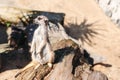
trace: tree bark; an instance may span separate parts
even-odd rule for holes
[[[106,75],[99,71],[90,70],[90,65],[91,65],[87,59],[87,58],[91,58],[89,57],[85,57],[83,52],[80,50],[78,45],[71,40],[67,39],[69,40],[62,40],[56,43],[53,47],[55,51],[55,61],[53,65],[53,68],[50,68],[46,65],[41,66],[43,65],[41,65],[35,69],[38,64],[39,66],[39,63],[33,65],[29,67],[16,76],[15,80],[106,80],[108,79]]]
[[[55,56],[55,61],[54,65],[52,69],[50,68],[46,65],[40,66],[36,69],[33,69],[40,63],[31,66],[26,69],[18,75],[16,76],[16,80],[44,80],[42,79],[47,80],[72,80],[73,78],[73,76],[72,72],[75,66],[74,65],[80,64],[75,62],[77,62],[81,56],[82,55],[79,49],[79,46],[77,44],[70,40],[63,40],[61,41],[56,43],[53,47],[54,48],[56,57]]]
[[[11,23],[15,23],[16,24],[20,22],[23,22],[23,24],[28,25],[26,24],[32,23],[33,19],[37,17],[39,15],[43,15],[47,16],[50,21],[56,23],[57,25],[58,22],[62,24],[64,23],[64,18],[65,14],[63,13],[48,12],[46,11],[32,10],[19,8],[11,7],[4,6],[6,7],[0,7],[0,22],[4,24],[7,24],[8,22]]]

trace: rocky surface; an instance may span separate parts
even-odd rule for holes
[[[120,14],[119,16],[120,12],[120,0],[96,0],[105,13],[105,14],[111,18],[114,23],[118,24],[119,27],[120,25]]]

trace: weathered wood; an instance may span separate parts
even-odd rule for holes
[[[29,22],[33,22],[31,21],[39,15],[42,15],[47,16],[50,21],[55,23],[59,22],[59,23],[63,24],[64,20],[64,18],[65,14],[63,13],[59,13],[51,12],[43,11],[31,10],[19,8],[11,7],[6,7],[8,6],[4,7],[0,7],[0,21],[1,23],[5,23],[9,22],[12,23],[16,23],[23,22],[24,24],[28,24]]]
[[[87,80],[108,80],[107,76],[101,72],[99,71],[94,71],[89,75]]]
[[[72,71],[74,68],[73,69],[75,62],[76,64],[76,59],[77,61],[80,57],[81,53],[79,50],[79,48],[77,44],[70,40],[63,40],[59,42],[58,42],[53,46],[55,51],[56,57],[54,65],[52,70],[51,72],[51,68],[50,68],[46,65],[40,66],[36,69],[34,68],[38,65],[36,64],[31,66],[26,69],[22,72],[16,76],[16,80],[35,80],[33,79],[41,80],[45,79],[46,80],[56,80],[54,79],[61,80],[68,80],[66,79],[72,80],[73,76]],[[78,55],[80,56],[77,56]]]
[[[17,76],[16,77],[15,79],[18,80],[36,80],[34,79],[38,80],[42,80],[50,71],[52,69],[47,66],[48,65],[40,66],[35,70],[36,69],[34,69],[37,65],[38,64],[34,65],[33,65],[25,70]]]
[[[74,77],[73,79],[76,80],[80,80],[78,79],[85,80],[108,80],[108,78],[105,74],[100,71],[92,70],[90,70],[90,64],[86,64],[84,61],[83,65],[80,65],[76,67]]]
[[[93,71],[90,70],[90,66],[89,63],[87,63],[88,61],[87,61],[88,59],[85,58],[85,56],[83,55],[83,52],[79,48],[78,44],[76,44],[76,43],[69,39],[69,40],[65,40],[65,37],[62,36],[66,34],[65,32],[64,33],[62,31],[65,31],[62,29],[62,31],[61,31],[61,28],[58,29],[58,32],[53,32],[52,34],[49,32],[49,37],[56,55],[56,58],[55,58],[55,63],[54,65],[52,71],[48,68],[46,69],[46,68],[44,68],[44,66],[42,67],[40,66],[38,67],[36,70],[34,69],[37,65],[32,65],[32,70],[31,70],[31,67],[28,68],[19,74],[16,78],[16,79],[21,80],[21,77],[23,80],[31,80],[31,79],[36,79],[37,78],[41,80],[44,79],[44,80],[55,80],[56,78],[57,80],[66,80],[69,79],[69,80],[80,80],[81,79],[81,80],[84,79],[84,80],[87,80],[89,74]],[[41,72],[41,70],[45,71],[44,73],[37,73],[38,72],[40,71]],[[91,72],[88,74],[88,73],[85,72],[85,69],[87,72]],[[70,38],[67,34],[66,37]],[[56,38],[59,39],[57,41],[55,40]],[[40,69],[38,69],[39,67],[41,67]],[[103,77],[103,76],[99,76],[99,77]],[[60,35],[61,34],[63,33],[63,35]],[[54,36],[57,35],[57,37]],[[84,63],[87,63],[87,64],[84,64]],[[87,67],[87,70],[86,70],[86,67]],[[26,76],[23,76],[23,75],[26,75]],[[40,76],[40,77],[37,77],[37,76]],[[53,39],[51,39],[52,37]],[[60,42],[59,40],[61,40]],[[46,70],[48,71],[46,72]],[[27,76],[29,74],[29,76]],[[96,75],[95,73],[94,75]],[[42,75],[44,75],[43,77]],[[58,34],[55,34],[58,33]],[[92,77],[93,78],[94,76]],[[53,34],[53,33],[55,33]],[[60,35],[60,37],[59,36]],[[78,67],[78,69],[77,68]],[[28,71],[28,70],[30,70]],[[35,74],[36,73],[36,75]],[[47,75],[47,74],[49,74]],[[86,76],[86,75],[88,75]],[[62,26],[61,26],[62,27]],[[60,30],[59,29],[60,29]],[[59,35],[58,34],[59,34]],[[61,40],[62,39],[62,40]],[[90,56],[89,57],[90,57]],[[85,67],[85,68],[84,67]],[[50,71],[49,70],[50,70]],[[30,72],[29,71],[30,71]],[[31,72],[32,71],[32,72]],[[31,72],[31,73],[30,72]],[[27,74],[27,75],[26,74]],[[42,76],[42,77],[41,76]],[[26,78],[27,77],[27,78]]]

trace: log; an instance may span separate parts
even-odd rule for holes
[[[46,76],[44,80],[71,80],[73,79],[73,75],[72,72],[74,68],[74,66],[75,62],[77,66],[78,63],[76,63],[77,61],[81,56],[82,55],[80,51],[79,50],[79,46],[77,44],[70,40],[63,40],[61,41],[57,43],[56,42],[56,46],[55,44],[54,47],[56,55],[56,61],[55,61],[56,63],[53,70],[51,71],[47,77]]]
[[[53,47],[55,51],[55,61],[53,67],[54,68],[49,68],[48,65],[43,65],[43,66],[41,65],[36,68],[37,65],[39,65],[39,63],[35,64],[33,63],[34,64],[30,66],[20,73],[15,76],[15,79],[18,80],[107,80],[107,76],[101,72],[97,71],[91,71],[90,68],[90,64],[85,62],[86,60],[85,56],[84,55],[81,50],[80,50],[78,45],[74,42],[72,40],[68,39],[69,40],[62,40],[56,43]],[[32,61],[30,64],[27,65],[33,64],[32,63]]]
[[[105,74],[102,73],[98,71],[96,71],[92,72],[88,77],[88,80],[108,80],[108,79]]]
[[[62,24],[64,23],[64,18],[65,14],[63,13],[59,13],[55,12],[57,13],[53,12],[46,11],[32,10],[19,8],[13,7],[4,6],[6,7],[0,7],[0,22],[4,24],[10,22],[8,23],[13,23],[18,24],[16,23],[23,22],[25,24],[27,24],[32,23],[34,18],[35,18],[39,15],[42,15],[47,16],[50,21],[56,23],[57,25],[58,22]]]
[[[53,49],[55,52],[55,54],[56,56],[54,65],[52,69],[50,68],[46,65],[42,66],[38,66],[40,63],[34,64],[34,62],[32,62],[29,64],[27,65],[32,65],[26,68],[25,69],[25,70],[20,72],[20,73],[15,76],[16,80],[35,80],[33,79],[42,80],[56,80],[54,79],[61,80],[68,80],[66,79],[73,80],[81,80],[85,79],[87,80],[89,76],[85,76],[85,75],[89,75],[89,74],[84,72],[87,69],[82,67],[87,66],[88,70],[87,71],[90,72],[91,72],[91,73],[89,73],[93,76],[89,78],[89,79],[94,78],[96,76],[102,78],[103,76],[103,80],[105,80],[104,77],[105,76],[100,75],[96,75],[98,74],[93,72],[95,71],[91,71],[90,68],[89,63],[86,62],[89,62],[89,59],[86,59],[82,50],[81,49],[79,44],[78,41],[66,34],[66,33],[62,25],[58,24],[59,26],[59,28],[57,32],[55,31],[56,32],[52,31],[54,32],[49,31],[48,33],[49,35],[50,41],[52,44]],[[37,68],[36,70],[36,67],[37,65],[38,67]],[[87,63],[87,65],[85,64],[83,63]],[[76,71],[77,66],[78,68]],[[82,75],[84,74],[84,76],[83,77]],[[94,73],[93,75],[92,74],[93,73]],[[95,79],[97,79],[96,77]]]
[[[61,80],[68,80],[66,79],[72,80],[73,76],[72,72],[74,65],[72,64],[76,63],[76,61],[82,56],[80,56],[81,54],[79,50],[79,46],[77,44],[70,40],[63,40],[59,42],[57,42],[54,46],[54,48],[56,56],[55,62],[52,70],[46,65],[41,66],[41,65],[35,69],[35,68],[39,63],[36,64],[29,67],[23,71],[19,74],[15,76],[15,79],[18,80],[35,80],[33,79],[42,80],[56,80],[54,79]]]
[[[43,80],[44,77],[49,73],[51,69],[46,65],[42,66],[39,66],[36,70],[34,69],[37,65],[38,64],[34,65],[31,65],[33,66],[29,67],[21,73],[20,74],[15,76],[15,80],[35,80],[33,79],[39,80]]]

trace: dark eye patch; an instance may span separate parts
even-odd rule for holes
[[[39,17],[38,16],[38,20],[41,20],[43,18]]]

